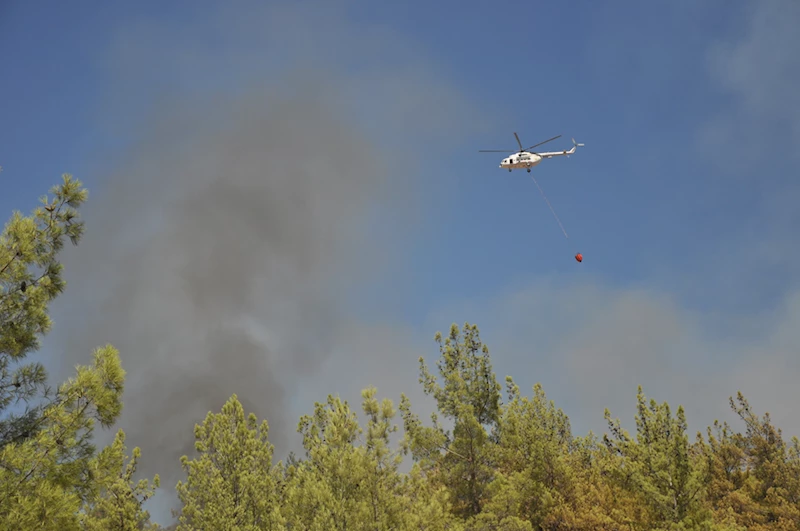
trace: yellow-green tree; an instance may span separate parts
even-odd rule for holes
[[[326,403],[316,403],[313,415],[303,415],[298,425],[298,432],[302,434],[306,459],[287,469],[287,484],[285,494],[287,517],[290,527],[318,531],[327,530],[366,529],[369,521],[378,527],[398,517],[387,506],[387,500],[384,494],[393,485],[379,483],[377,474],[371,474],[370,457],[365,450],[354,445],[362,432],[355,413],[346,402],[337,397],[328,396]],[[382,475],[384,482],[396,480],[389,472]],[[380,438],[378,433],[372,433],[373,437]],[[381,444],[376,450],[381,453]]]
[[[398,428],[391,423],[396,413],[391,400],[377,401],[375,388],[369,387],[362,392],[362,408],[367,418],[366,430],[362,429],[355,414],[346,402],[330,395],[325,403],[316,403],[314,415],[302,417],[297,429],[302,435],[307,458],[287,467],[284,499],[288,528],[318,531],[328,530],[377,531],[402,530],[441,531],[458,529],[458,524],[449,513],[444,489],[434,487],[424,479],[417,468],[404,478],[398,471],[402,456],[400,451],[390,448],[390,435]]]
[[[772,424],[769,413],[760,418],[753,412],[749,403],[740,392],[736,399],[730,398],[730,405],[747,427],[745,433],[734,433],[727,423],[715,422],[714,429],[708,428],[708,442],[697,441],[707,467],[708,501],[717,523],[730,529],[748,529],[758,531],[800,529],[800,443],[795,436],[789,444],[784,440],[781,431]]]
[[[27,355],[38,349],[40,340],[50,329],[49,305],[65,288],[59,254],[67,238],[77,244],[83,232],[83,222],[79,220],[78,209],[87,198],[87,192],[79,181],[65,174],[61,185],[53,187],[52,198],[42,197],[42,205],[27,217],[15,211],[0,236],[0,529],[72,530],[80,528],[82,507],[98,492],[98,476],[106,474],[97,468],[92,437],[96,424],[107,427],[113,424],[121,412],[124,375],[117,350],[108,345],[95,351],[92,365],[77,367],[77,374],[52,392],[47,386],[45,369],[41,363],[25,363]]]
[[[146,479],[134,480],[140,454],[139,448],[135,447],[129,460],[125,457],[125,433],[119,429],[112,444],[101,451],[89,464],[89,472],[93,476],[95,485],[93,494],[86,502],[82,511],[82,528],[86,531],[134,531],[147,529],[150,523],[150,515],[143,507],[143,503],[151,497],[159,486],[159,478],[157,474],[152,483]]]
[[[220,413],[209,412],[202,424],[195,426],[195,449],[198,455],[193,459],[183,455],[181,463],[188,476],[186,482],[177,482],[177,492],[183,505],[179,515],[178,531],[212,530],[229,531],[278,531],[284,528],[279,502],[279,480],[276,468],[273,464],[273,447],[268,440],[268,423],[262,420],[260,426],[254,413],[245,416],[244,408],[234,394],[223,406]]]
[[[667,403],[657,404],[653,399],[648,404],[640,386],[637,393],[636,438],[632,437],[622,428],[618,419],[612,421],[609,410],[604,411],[611,433],[603,437],[608,449],[620,458],[618,466],[613,469],[613,477],[620,486],[637,496],[638,500],[648,512],[650,520],[636,523],[651,529],[702,529],[710,527],[710,515],[703,503],[705,484],[700,460],[689,443],[686,433],[687,425],[683,408],[679,407],[674,418]]]
[[[559,514],[564,515],[563,524],[551,517],[549,521],[552,525],[552,529],[567,529],[593,531],[628,531],[642,528],[637,524],[650,521],[648,508],[642,504],[637,492],[624,483],[614,480],[615,471],[625,463],[623,458],[608,448],[590,432],[584,437],[575,437],[572,442],[570,453],[567,458],[573,478],[570,505],[571,512],[563,511]]]
[[[37,529],[68,530],[79,528],[79,511],[84,501],[91,496],[95,485],[91,465],[94,450],[91,444],[91,435],[96,422],[108,427],[119,416],[124,378],[117,351],[110,345],[95,352],[93,366],[78,367],[77,376],[60,386],[55,401],[40,411],[37,418],[37,425],[30,435],[17,442],[8,442],[0,451],[0,530]]]
[[[52,198],[43,197],[41,206],[27,217],[18,211],[13,212],[0,237],[0,448],[11,442],[19,442],[32,435],[41,426],[40,417],[52,394],[46,386],[46,372],[42,363],[25,363],[26,356],[39,349],[41,337],[49,332],[52,324],[48,311],[50,304],[65,288],[59,255],[67,238],[77,245],[84,231],[84,223],[80,220],[78,208],[87,200],[88,193],[79,181],[65,173],[60,184],[51,190]],[[22,412],[9,411],[12,406],[25,406]]]
[[[575,484],[569,458],[572,439],[569,418],[547,398],[541,385],[534,386],[534,395],[530,398],[521,396],[520,390],[510,377],[506,377],[509,402],[503,407],[498,429],[498,443],[496,451],[496,479],[492,482],[490,490],[492,497],[486,506],[487,510],[501,517],[512,516],[531,523],[534,529],[566,528],[567,524],[574,520]]]
[[[438,382],[428,369],[423,358],[419,358],[420,368],[420,380],[426,394],[435,397],[440,414],[453,423],[452,434],[439,425],[437,414],[432,416],[433,427],[425,427],[411,410],[410,401],[403,395],[400,406],[403,416],[407,448],[424,469],[430,480],[445,485],[448,489],[454,512],[466,519],[481,513],[486,497],[486,488],[494,478],[492,433],[496,430],[499,419],[501,402],[501,388],[493,373],[488,347],[482,343],[477,326],[466,323],[461,331],[454,323],[448,336],[443,342],[441,333],[437,333],[435,339],[439,346],[440,358],[437,363],[442,382]]]

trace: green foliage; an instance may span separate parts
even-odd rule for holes
[[[150,517],[149,513],[142,508],[143,503],[152,496],[159,485],[159,476],[155,476],[152,484],[146,479],[142,479],[137,482],[133,479],[141,453],[138,447],[133,449],[131,458],[126,464],[125,449],[125,433],[119,430],[112,444],[101,451],[90,463],[89,469],[94,485],[92,496],[85,502],[82,519],[82,529],[86,531],[133,531],[146,528]]]
[[[198,455],[195,459],[181,457],[181,463],[188,476],[187,481],[177,483],[177,492],[183,505],[179,518],[178,531],[202,529],[254,531],[283,529],[283,520],[278,502],[278,478],[272,462],[273,447],[268,441],[268,425],[265,420],[259,425],[253,413],[245,417],[244,408],[234,394],[217,414],[209,413],[202,424],[195,427],[195,449]]]
[[[708,489],[708,503],[717,521],[725,522],[729,529],[777,530],[800,528],[800,442],[795,436],[788,445],[782,437],[781,431],[773,426],[768,413],[761,418],[754,414],[747,400],[739,393],[736,399],[730,398],[730,406],[744,422],[746,429],[745,433],[735,433],[727,423],[715,422],[714,429],[708,428],[708,442],[698,441],[699,452],[703,457],[707,475]]]
[[[672,417],[668,404],[658,404],[652,399],[648,405],[640,385],[637,396],[636,439],[632,439],[625,429],[621,428],[619,420],[612,421],[609,411],[604,412],[612,435],[603,437],[607,447],[621,459],[623,465],[616,468],[613,477],[622,487],[638,495],[640,500],[651,512],[652,519],[649,523],[659,529],[695,529],[708,524],[710,517],[701,502],[704,495],[704,483],[698,461],[692,451],[686,433],[687,426],[683,408],[679,406],[676,416]]]
[[[519,517],[539,528],[553,521],[564,520],[574,498],[574,480],[569,461],[569,453],[572,442],[569,420],[561,410],[557,409],[552,401],[548,402],[541,386],[536,384],[532,399],[522,397],[518,387],[509,376],[507,382],[509,403],[505,406],[499,428],[499,439],[496,454],[496,479],[491,483],[492,498],[486,509],[501,517]]]
[[[401,400],[401,409],[407,436],[405,446],[430,474],[433,481],[440,482],[448,488],[456,515],[474,516],[480,513],[485,499],[485,490],[494,477],[493,448],[490,430],[497,429],[500,415],[500,387],[492,370],[488,347],[481,342],[477,326],[466,323],[462,332],[455,323],[451,327],[449,336],[443,342],[440,332],[435,337],[441,356],[437,364],[442,381],[441,386],[420,357],[420,382],[424,387],[425,393],[434,397],[443,416],[453,422],[453,430],[450,434],[438,422],[438,418],[434,415],[432,428],[423,427],[417,416],[412,414],[410,402],[404,395]]]
[[[117,351],[110,345],[95,352],[93,366],[78,367],[77,376],[62,384],[55,401],[42,410],[35,434],[19,442],[8,442],[0,452],[0,529],[78,529],[78,512],[83,502],[95,490],[95,475],[92,470],[94,449],[91,443],[91,436],[96,421],[105,426],[111,425],[120,413],[124,376]]]
[[[152,494],[147,481],[134,484],[132,478],[139,452],[135,448],[133,461],[124,467],[124,434],[120,431],[112,445],[97,454],[91,439],[97,423],[102,427],[110,427],[121,413],[125,374],[117,350],[111,345],[95,350],[91,366],[77,366],[76,376],[61,384],[54,393],[46,385],[46,373],[41,363],[24,363],[26,356],[39,348],[39,340],[50,330],[49,303],[65,289],[59,255],[67,238],[77,244],[83,232],[83,224],[78,218],[78,209],[88,196],[80,182],[65,174],[62,184],[52,189],[53,199],[42,198],[42,206],[27,218],[15,211],[0,237],[0,419],[0,530],[36,529],[49,530],[144,529],[149,516],[141,509],[141,502]],[[10,408],[21,404],[26,407],[21,414],[12,412]]]
[[[77,243],[84,229],[76,211],[87,197],[79,182],[66,175],[49,200],[29,218],[15,212],[0,237],[0,531],[24,529],[80,531],[121,530],[328,531],[485,531],[646,530],[769,531],[800,529],[800,440],[786,441],[767,415],[757,416],[741,393],[729,402],[746,429],[740,433],[719,422],[690,444],[683,408],[647,401],[640,386],[637,396],[636,433],[632,436],[606,411],[609,432],[599,439],[593,435],[574,437],[568,416],[535,384],[532,395],[524,397],[510,376],[506,378],[507,399],[504,404],[488,351],[475,325],[452,326],[447,339],[436,333],[439,354],[436,377],[420,357],[420,385],[438,406],[428,427],[422,423],[404,394],[398,407],[405,432],[397,445],[391,444],[398,412],[390,399],[379,400],[373,386],[362,390],[363,425],[347,402],[331,395],[298,423],[306,456],[274,464],[268,424],[245,412],[236,395],[194,429],[196,455],[180,459],[187,476],[176,488],[181,505],[176,523],[164,529],[153,523],[143,505],[159,487],[158,474],[152,480],[135,478],[140,457],[137,447],[126,457],[126,435],[120,430],[110,445],[97,452],[92,441],[96,426],[111,427],[121,413],[125,374],[117,351],[111,345],[95,350],[92,365],[77,367],[76,375],[51,392],[43,365],[24,362],[50,328],[49,303],[65,289],[58,256],[66,238]],[[409,471],[401,472],[402,458],[410,453],[413,461]],[[18,404],[25,406],[22,413],[10,411]]]
[[[0,448],[12,441],[20,441],[30,436],[36,428],[44,404],[36,404],[20,414],[12,414],[7,410],[10,406],[21,403],[29,405],[39,399],[49,398],[50,392],[46,387],[46,371],[41,363],[23,363],[26,356],[39,348],[39,339],[50,330],[51,322],[48,312],[50,302],[64,290],[65,283],[61,276],[62,266],[58,258],[66,237],[76,245],[83,233],[84,227],[77,210],[89,195],[80,182],[65,174],[61,185],[52,189],[53,198],[42,197],[41,206],[29,217],[15,211],[0,236]]]
[[[384,404],[381,410],[374,398],[374,388],[365,392],[365,408],[370,416],[366,446],[356,447],[355,443],[363,434],[355,414],[345,401],[329,396],[325,404],[317,403],[313,415],[301,417],[298,430],[302,435],[307,459],[297,466],[289,470],[286,493],[286,502],[289,510],[291,527],[310,529],[366,529],[368,525],[396,524],[399,514],[389,495],[397,486],[399,478],[387,447],[389,430],[387,424],[393,413],[391,404]]]
[[[498,420],[501,395],[501,386],[497,382],[493,373],[488,347],[482,343],[477,326],[466,323],[461,332],[456,324],[451,325],[449,336],[443,342],[441,333],[436,333],[435,340],[439,346],[440,360],[436,363],[443,381],[442,387],[438,384],[435,377],[431,374],[420,356],[420,381],[423,385],[426,393],[433,396],[437,402],[441,413],[447,418],[456,420],[462,418],[467,407],[470,416],[483,426],[495,426]]]
[[[418,468],[404,478],[398,471],[401,460],[400,450],[391,450],[390,436],[397,428],[391,422],[396,413],[390,400],[377,401],[375,387],[362,391],[362,408],[367,418],[366,430],[362,429],[354,412],[338,397],[329,396],[325,404],[317,403],[313,416],[303,416],[297,429],[302,435],[307,459],[289,468],[286,475],[285,504],[290,529],[325,530],[364,530],[413,529],[439,531],[454,529],[455,521],[448,513],[445,491],[425,481]]]

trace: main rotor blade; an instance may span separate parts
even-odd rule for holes
[[[477,150],[480,152],[488,152],[507,153],[512,153],[517,152],[514,150]]]
[[[563,135],[558,135],[554,137],[534,145],[526,149],[525,151],[529,151],[534,148],[561,137]]]
[[[519,147],[519,151],[522,152],[523,150],[523,148],[520,140],[517,133],[515,132],[514,131],[514,135],[518,143]]]

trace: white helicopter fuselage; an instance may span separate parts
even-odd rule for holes
[[[512,153],[511,155],[503,159],[499,166],[502,169],[506,169],[510,172],[515,169],[525,169],[530,173],[532,168],[538,165],[543,159],[547,159],[558,156],[568,156],[574,153],[578,147],[582,147],[584,144],[577,143],[573,137],[572,141],[574,146],[569,150],[549,152],[534,152],[533,149],[539,146],[561,137],[561,134],[523,150],[523,146],[517,133],[515,131],[514,135],[520,148],[519,151],[509,150],[478,150],[481,152],[491,152]]]
[[[534,153],[525,151],[517,152],[502,160],[499,166],[502,169],[506,169],[510,171],[516,169],[525,169],[529,170],[537,165],[544,159],[548,159],[557,156],[567,156],[573,154],[581,144],[576,144],[573,140],[574,146],[569,150],[565,150],[554,152],[550,152]]]
[[[531,168],[541,163],[542,157],[536,154],[525,152],[520,153],[516,153],[509,157],[502,160],[499,167],[503,169],[524,169]]]

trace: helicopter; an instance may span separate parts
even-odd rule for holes
[[[531,172],[531,168],[537,165],[544,159],[548,159],[557,156],[568,156],[576,151],[577,147],[583,147],[584,144],[578,143],[572,138],[573,146],[570,150],[565,150],[553,152],[533,152],[532,149],[561,137],[563,135],[559,135],[524,149],[517,133],[513,132],[519,146],[519,151],[511,150],[479,150],[479,152],[488,152],[511,153],[513,154],[502,160],[499,166],[502,169],[506,169],[510,172],[515,169],[527,169],[528,174]]]

